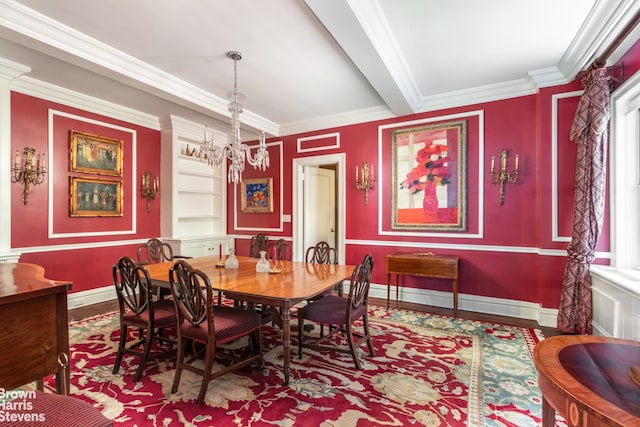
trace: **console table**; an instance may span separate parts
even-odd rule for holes
[[[69,371],[66,365],[69,353],[67,298],[67,292],[71,287],[71,282],[60,282],[44,278],[44,269],[40,265],[25,263],[0,263],[0,388],[9,390],[34,381],[38,381],[38,388],[42,388],[42,378],[51,374],[56,373],[56,388],[58,393],[67,395],[69,388]]]
[[[629,375],[629,370],[632,365],[640,363],[640,342],[597,336],[569,335],[549,337],[538,343],[534,350],[534,362],[537,370],[538,384],[542,393],[542,427],[555,427],[555,411],[564,417],[570,427],[587,426],[591,427],[608,426],[640,426],[640,387],[633,382]]]
[[[387,279],[387,309],[390,305],[391,275],[395,273],[396,277],[395,283],[396,289],[396,305],[398,301],[399,277],[401,274],[434,278],[447,279],[452,280],[453,294],[453,302],[454,316],[457,316],[458,300],[458,288],[459,256],[453,256],[437,255],[430,253],[395,253],[387,255],[386,259]]]

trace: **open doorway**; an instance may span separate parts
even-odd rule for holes
[[[297,261],[303,261],[306,248],[316,243],[320,240],[334,241],[338,254],[338,263],[344,263],[345,256],[345,154],[336,154],[293,159],[293,231],[292,239],[294,253],[292,258]]]

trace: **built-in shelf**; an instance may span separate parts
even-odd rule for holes
[[[227,186],[225,181],[226,169],[224,163],[219,167],[210,165],[196,157],[185,155],[184,150],[188,144],[190,150],[199,145],[204,131],[204,126],[171,115],[170,123],[162,127],[162,145],[171,149],[163,149],[161,155],[162,181],[171,180],[171,185],[163,186],[172,190],[163,193],[162,202],[161,234],[165,239],[181,239],[185,236],[225,236],[227,231],[226,222],[226,194]],[[213,138],[217,141],[227,141],[227,135],[216,130]]]
[[[212,190],[208,190],[190,189],[180,189],[176,192],[180,193],[189,194],[197,194],[210,195],[221,194],[218,192],[216,192]]]
[[[177,171],[178,174],[186,176],[202,177],[216,180],[221,179],[221,177],[210,174],[212,173],[194,171],[194,170],[181,169]],[[207,167],[209,167],[208,164]]]
[[[215,217],[216,216],[208,215],[195,215],[183,216],[185,215],[177,217],[178,222],[179,221],[208,221]]]

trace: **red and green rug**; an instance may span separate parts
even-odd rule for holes
[[[203,407],[195,404],[201,378],[184,370],[178,393],[170,394],[175,362],[169,358],[149,362],[140,382],[133,382],[133,376],[138,360],[131,357],[124,358],[119,374],[112,374],[119,335],[117,316],[113,313],[70,324],[71,357],[71,394],[92,403],[117,425],[128,426],[405,426],[538,426],[541,421],[541,399],[531,355],[533,347],[542,337],[537,330],[461,320],[415,312],[371,307],[370,318],[376,357],[366,356],[366,346],[362,347],[363,371],[356,371],[349,354],[317,352],[306,349],[302,360],[293,352],[290,386],[282,386],[282,352],[279,329],[266,326],[264,331],[265,367],[263,372],[244,370],[228,374],[210,383]],[[294,336],[293,348],[298,352]]]

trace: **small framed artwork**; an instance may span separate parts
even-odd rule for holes
[[[253,178],[251,179],[244,179],[241,183],[241,211],[247,213],[273,213],[273,178]]]
[[[404,128],[392,131],[392,229],[398,230],[441,231],[465,231],[467,226],[467,182],[466,167],[467,145],[467,124],[465,120],[454,121]]]
[[[70,171],[98,174],[103,175],[122,176],[123,154],[123,141],[115,139],[88,134],[75,131],[70,131]]]
[[[70,177],[70,217],[116,217],[123,216],[123,209],[122,202],[123,198],[122,181],[95,178],[75,177]]]

